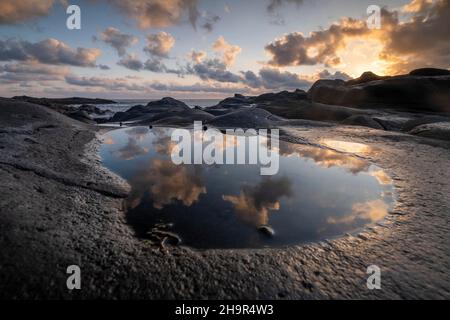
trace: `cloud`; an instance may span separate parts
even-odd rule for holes
[[[349,75],[344,72],[339,71],[335,71],[335,73],[334,74],[330,73],[327,69],[324,69],[324,70],[318,73],[317,72],[316,78],[320,79],[335,80],[337,79],[347,81],[351,79],[352,79]]]
[[[428,66],[432,66],[446,68],[450,68],[450,46],[448,29],[450,31],[450,1],[446,0],[437,0],[432,3],[428,1],[420,1],[414,0],[406,8],[407,12],[412,15],[411,19],[407,22],[403,23],[399,23],[383,34],[383,40],[384,48],[380,55],[381,58],[391,62],[390,72],[397,73],[403,73],[413,69]]]
[[[109,27],[99,34],[100,40],[104,42],[112,47],[117,50],[118,56],[124,56],[128,47],[135,44],[140,40],[136,37],[128,34],[123,33],[119,30],[113,27]]]
[[[213,31],[214,27],[214,25],[220,21],[221,19],[220,17],[216,15],[217,16],[207,17],[206,20],[201,26],[205,31],[209,33]]]
[[[275,66],[315,65],[320,64],[327,66],[335,66],[339,64],[340,60],[336,53],[338,49],[342,48],[345,44],[345,40],[349,37],[360,36],[368,33],[370,30],[366,27],[365,22],[349,18],[343,18],[338,24],[334,24],[327,30],[312,32],[307,38],[300,32],[296,32],[287,34],[271,43],[265,47],[266,51],[273,56],[269,63],[270,65]]]
[[[21,23],[44,16],[48,15],[55,1],[53,0],[25,0],[27,1],[19,0],[2,0],[0,3],[0,24],[16,24]]]
[[[213,44],[213,50],[218,53],[222,54],[222,59],[225,65],[229,66],[233,65],[237,56],[241,51],[240,47],[236,45],[232,45],[226,42],[223,36],[220,36]]]
[[[159,32],[159,33],[146,36],[147,44],[144,49],[149,55],[163,58],[167,58],[171,49],[175,44],[175,40],[169,33],[163,32]]]
[[[144,67],[144,63],[139,60],[135,54],[127,54],[126,56],[119,60],[119,61],[117,64],[129,69],[136,71],[139,71],[143,69]]]
[[[292,183],[288,178],[283,177],[278,179],[265,178],[258,184],[254,186],[243,186],[239,196],[224,195],[223,199],[231,203],[237,216],[244,221],[256,227],[258,227],[269,224],[269,218],[268,216],[269,210],[279,210],[280,206],[280,199],[284,197],[292,197]]]
[[[197,7],[198,0],[108,0],[108,2],[112,4],[117,8],[119,13],[123,13],[129,18],[134,20],[139,28],[143,29],[154,28],[163,28],[183,22],[184,16],[188,19],[193,27],[195,28],[199,14]]]
[[[188,57],[190,60],[196,64],[198,64],[202,62],[206,57],[207,55],[205,51],[197,51],[193,50],[189,53]]]
[[[264,88],[269,89],[281,89],[279,88],[288,89],[307,88],[311,86],[311,82],[307,80],[302,79],[296,74],[288,72],[281,72],[277,69],[262,68],[259,72],[262,84]]]
[[[97,88],[112,91],[132,91],[141,93],[146,92],[146,93],[159,91],[176,92],[188,92],[197,93],[201,92],[208,93],[228,93],[244,92],[247,88],[237,85],[222,85],[218,83],[211,83],[205,84],[197,83],[188,85],[172,83],[148,82],[143,81],[140,79],[130,79],[130,77],[120,78],[90,77],[85,77],[69,74],[64,77],[67,84],[78,86],[85,88]],[[131,80],[137,80],[134,82]]]
[[[70,74],[64,77],[67,84],[83,87],[87,87],[90,88],[94,87],[101,88],[113,91],[135,91],[139,92],[148,90],[148,86],[144,84],[140,83],[135,83],[131,82],[126,78],[112,78],[90,77],[78,76],[76,75]]]
[[[302,0],[270,0],[269,3],[266,8],[269,13],[273,13],[283,6],[285,4],[295,4],[298,6],[302,4],[303,4],[304,1]]]
[[[144,65],[144,69],[145,69],[152,72],[159,73],[167,72],[168,71],[166,65],[159,59],[155,58],[151,58],[147,60]]]
[[[262,88],[272,90],[287,90],[304,89],[309,88],[312,84],[311,80],[301,78],[296,74],[285,71],[286,72],[281,72],[280,70],[271,68],[264,68],[260,70],[258,75],[251,71],[242,72],[244,78],[243,82],[247,85],[253,88]]]
[[[429,66],[448,68],[450,64],[450,43],[448,39],[448,31],[450,27],[450,1],[444,0],[429,1],[425,0],[413,0],[401,9],[396,11],[390,11],[385,8],[381,10],[382,29],[368,29],[365,21],[351,18],[343,18],[325,30],[311,32],[308,36],[298,32],[289,33],[266,45],[265,49],[271,56],[270,65],[279,67],[284,66],[323,65],[330,67],[345,65],[349,68],[366,63],[364,55],[357,56],[364,48],[378,51],[378,59],[371,66],[379,69],[371,71],[393,74],[406,73],[412,69]],[[360,47],[356,49],[349,45],[360,39]],[[370,47],[372,42],[377,42],[377,46]],[[342,56],[346,55],[347,61],[342,61]]]
[[[65,75],[69,74],[69,67],[57,67],[49,65],[41,64],[37,62],[28,61],[20,63],[8,64],[0,66],[0,82],[3,83],[14,84],[19,82],[23,82],[56,81],[60,80],[64,80]]]
[[[227,67],[225,63],[217,59],[208,59],[192,66],[187,66],[187,73],[197,75],[200,79],[205,80],[213,80],[221,82],[237,83],[241,81],[241,77],[229,71],[227,71]]]
[[[71,48],[63,42],[51,38],[34,43],[22,40],[11,38],[13,39],[0,40],[0,61],[36,61],[42,63],[58,65],[67,65],[85,67],[96,67],[96,60],[99,56],[101,52],[99,49],[89,49],[79,47],[75,49]]]
[[[154,83],[149,86],[153,89],[157,91],[178,92],[208,93],[222,93],[226,94],[243,93],[247,90],[245,87],[233,85],[231,86],[225,86],[217,84],[206,84],[196,83],[192,85],[167,84],[159,83]]]

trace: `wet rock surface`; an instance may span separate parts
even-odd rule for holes
[[[283,140],[322,146],[324,138],[362,143],[373,149],[357,155],[375,163],[388,172],[393,179],[397,192],[397,204],[393,211],[384,221],[362,233],[320,243],[280,249],[240,250],[195,250],[181,246],[173,246],[164,239],[164,250],[137,239],[126,223],[121,201],[129,191],[123,181],[102,167],[95,153],[99,144],[95,127],[80,123],[44,107],[0,99],[0,193],[0,298],[51,298],[80,299],[99,298],[268,299],[328,299],[332,298],[345,299],[413,299],[450,299],[449,261],[450,245],[449,215],[450,209],[450,143],[442,140],[360,127],[314,126],[314,122],[281,127]],[[73,264],[80,265],[82,272],[82,290],[71,292],[66,289],[66,267]],[[371,291],[366,288],[367,266],[378,264],[382,273],[382,290]]]

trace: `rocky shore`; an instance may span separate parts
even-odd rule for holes
[[[450,135],[448,129],[450,121],[450,76],[448,70],[432,69],[417,69],[406,75],[391,77],[381,77],[369,72],[365,73],[359,78],[345,82],[341,80],[318,80],[308,92],[301,90],[290,92],[269,93],[258,96],[245,96],[237,94],[220,102],[215,106],[203,108],[190,108],[185,103],[169,97],[143,105],[137,105],[124,112],[103,111],[92,105],[83,105],[77,108],[60,104],[50,104],[53,109],[85,123],[120,123],[128,125],[186,126],[200,120],[207,125],[218,127],[264,128],[298,125],[328,126],[333,125],[359,126],[388,131],[396,131],[435,139],[448,140]],[[49,106],[47,103],[28,97],[28,101]]]
[[[450,171],[450,118],[447,112],[450,77],[437,71],[423,70],[398,78],[381,79],[368,75],[349,83],[318,83],[309,91],[284,92],[253,97],[236,96],[225,100],[213,107],[191,109],[181,102],[168,98],[113,115],[107,122],[126,125],[181,126],[190,125],[194,120],[203,121],[207,126],[224,127],[277,127],[281,129],[282,139],[295,143],[305,143],[326,149],[324,138],[362,143],[368,146],[370,151],[356,154],[382,167],[393,179],[397,194],[396,207],[384,221],[360,234],[308,245],[279,249],[241,250],[199,250],[174,246],[155,248],[136,238],[125,220],[122,204],[130,189],[125,182],[102,166],[97,154],[101,130],[91,117],[96,110],[85,106],[86,117],[76,117],[58,104],[44,105],[38,101],[27,102],[19,99],[0,99],[0,236],[0,297],[4,299],[62,298],[67,299],[114,298],[151,299],[331,299],[411,299],[450,299],[450,238]],[[82,290],[69,291],[66,287],[66,267],[73,264],[80,265],[82,272]],[[382,290],[369,291],[366,286],[366,268],[374,264],[380,266],[382,273]],[[404,90],[411,90],[410,83],[427,90],[412,100],[397,91],[400,81]],[[393,95],[388,106],[373,98],[384,93]],[[439,97],[436,103],[425,97]]]

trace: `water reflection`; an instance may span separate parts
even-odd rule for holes
[[[348,153],[358,154],[369,153],[373,151],[371,147],[364,144],[352,142],[336,140],[328,139],[325,139],[321,140],[321,144],[322,144],[336,150]]]
[[[128,222],[132,225],[139,237],[147,238],[149,230],[162,223],[173,225],[171,231],[179,234],[186,245],[201,248],[241,248],[248,247],[281,246],[321,240],[355,231],[364,226],[383,219],[388,212],[392,203],[392,188],[390,178],[380,169],[357,157],[326,149],[280,142],[280,171],[276,176],[268,177],[259,176],[259,165],[174,165],[169,157],[176,145],[170,138],[171,129],[158,128],[152,129],[138,127],[112,131],[105,135],[101,155],[105,165],[125,178],[133,188],[126,202]],[[262,226],[269,226],[277,232],[272,238],[257,229]],[[235,140],[227,136],[225,142],[231,141],[225,148],[235,147]]]
[[[279,179],[273,179],[269,177],[265,177],[261,182],[254,186],[250,186],[246,185],[242,186],[240,194],[237,196],[228,195],[223,197],[224,200],[233,204],[234,210],[237,215],[241,220],[249,223],[257,227],[263,226],[269,224],[269,218],[268,216],[269,210],[276,211],[280,210],[280,204],[279,200],[283,197],[289,198],[293,195],[291,182],[286,176]]]
[[[148,192],[152,199],[152,204],[155,209],[162,209],[167,205],[178,201],[185,206],[191,206],[194,202],[198,201],[200,195],[206,193],[206,188],[202,180],[200,167],[175,166],[170,160],[152,159],[148,165],[141,169],[137,170],[135,174],[128,180],[132,187],[132,191],[130,197],[126,200],[127,208],[132,209],[136,208],[142,201],[144,196]]]

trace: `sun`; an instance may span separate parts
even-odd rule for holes
[[[358,77],[363,73],[367,71],[371,71],[379,75],[385,75],[389,66],[389,62],[380,58],[379,56],[383,48],[382,43],[377,39],[366,38],[360,39],[349,40],[345,47],[336,51],[341,61],[341,65],[337,68],[353,77]]]

